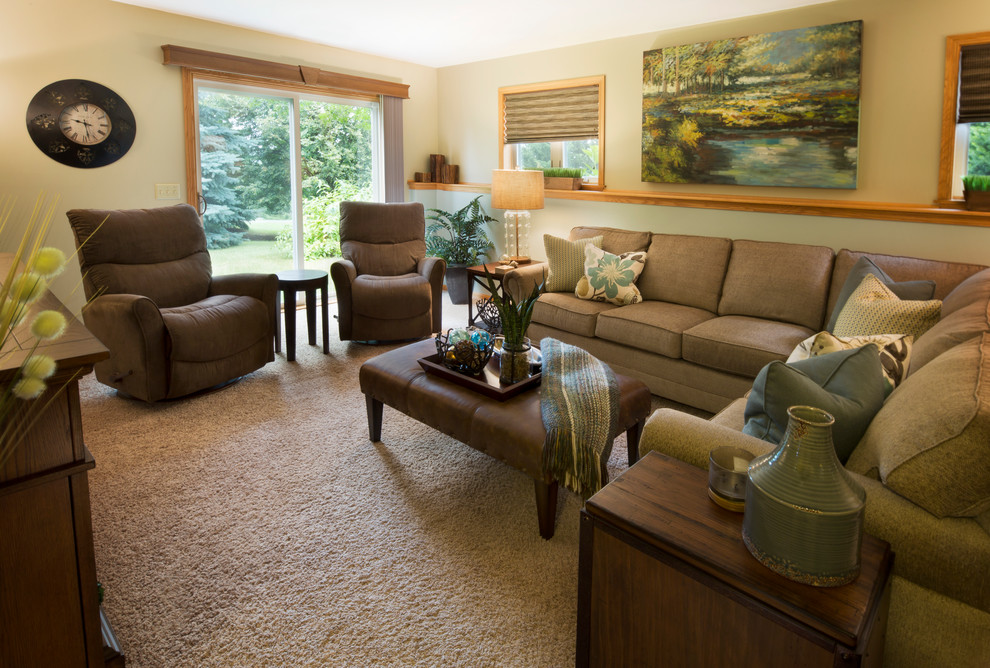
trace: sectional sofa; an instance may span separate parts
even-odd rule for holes
[[[895,281],[934,280],[934,298],[942,300],[940,321],[915,341],[905,378],[884,402],[845,464],[867,491],[865,530],[891,543],[895,556],[885,658],[885,666],[990,666],[990,268],[869,253],[871,260]],[[646,233],[597,228],[574,228],[571,239],[602,235],[605,250],[616,253],[646,249],[649,257],[638,283],[644,302],[621,306],[581,300],[564,293],[544,294],[534,310],[531,338],[550,336],[584,347],[623,373],[643,378],[656,394],[717,413],[710,421],[669,409],[659,409],[649,419],[640,442],[641,453],[652,449],[704,468],[714,445],[738,445],[758,456],[775,446],[743,433],[747,397],[758,371],[772,360],[785,360],[798,343],[824,328],[849,273],[863,253],[813,246]],[[506,288],[521,292],[545,267],[528,267],[506,276]]]

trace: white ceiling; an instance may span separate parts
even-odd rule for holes
[[[114,0],[123,3],[238,26],[433,67],[441,67],[657,31],[824,3],[828,0],[529,0],[258,0]]]

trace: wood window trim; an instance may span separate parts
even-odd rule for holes
[[[598,183],[593,185],[583,184],[580,190],[599,191],[605,190],[605,75],[593,76],[531,84],[527,84],[502,87],[498,88],[498,143],[499,169],[505,169],[505,145],[504,136],[505,114],[505,96],[515,94],[584,86],[597,85],[599,92],[599,118],[598,141],[599,150],[598,167]]]
[[[955,158],[957,105],[959,81],[960,55],[963,47],[971,45],[990,43],[990,31],[948,36],[946,40],[946,51],[939,167],[939,172],[936,204],[941,207],[950,208],[959,208],[963,206],[963,201],[952,196],[953,167]]]
[[[271,81],[302,85],[310,90],[347,92],[353,94],[385,95],[405,99],[409,98],[408,85],[394,82],[337,73],[303,65],[293,65],[173,45],[161,45],[164,64],[199,70],[218,72],[234,75],[244,75]]]
[[[376,102],[380,101],[381,95],[357,92],[352,90],[310,85],[303,83],[211,70],[205,70],[181,66],[183,100],[184,143],[185,147],[186,202],[199,209],[199,172],[196,119],[196,106],[197,102],[195,88],[197,81],[210,81],[229,84],[251,86],[297,93],[306,93]]]

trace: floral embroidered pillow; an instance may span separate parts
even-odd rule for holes
[[[645,251],[630,252],[619,255],[609,253],[589,243],[585,248],[584,274],[578,282],[574,294],[581,299],[608,302],[619,305],[634,304],[642,301],[642,296],[635,283],[643,270],[647,256]]]

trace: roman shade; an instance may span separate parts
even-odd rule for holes
[[[990,122],[990,44],[963,45],[960,54],[959,94],[957,123]]]
[[[529,143],[563,141],[599,138],[599,114],[600,94],[599,85],[583,86],[504,94],[504,143]]]

